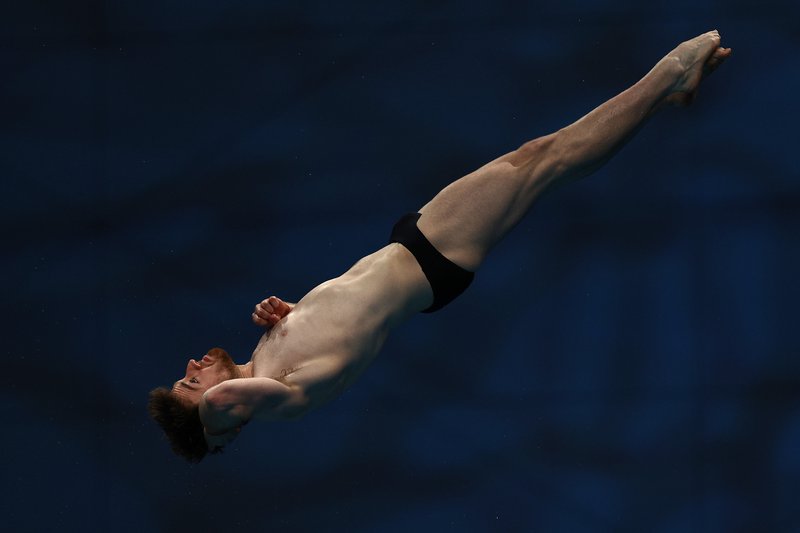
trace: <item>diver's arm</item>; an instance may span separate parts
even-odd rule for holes
[[[252,419],[272,420],[296,417],[304,413],[307,402],[306,397],[299,386],[291,385],[266,377],[229,379],[205,392],[200,403],[200,417],[208,433],[213,435],[226,433],[240,427]]]

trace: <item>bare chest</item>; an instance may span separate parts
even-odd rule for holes
[[[390,330],[410,314],[415,313],[426,304],[428,284],[415,262],[409,263],[404,251],[394,247],[388,247],[363,259],[343,275],[317,286],[298,302],[292,312],[274,326],[269,334],[262,337],[253,355],[254,376],[268,377],[301,385],[307,388],[343,388],[361,374],[377,354],[388,336]]]

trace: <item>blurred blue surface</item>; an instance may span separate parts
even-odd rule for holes
[[[633,5],[623,2],[422,2],[186,3],[20,2],[0,21],[2,124],[4,332],[2,513],[7,531],[97,530],[130,531],[800,531],[800,337],[798,333],[800,196],[796,143],[800,7],[791,2],[680,2]],[[716,27],[735,55],[702,86],[695,106],[660,113],[609,165],[592,177],[544,198],[486,262],[469,291],[441,313],[418,316],[395,332],[374,364],[339,400],[297,422],[249,427],[230,452],[190,468],[173,455],[145,410],[147,390],[174,380],[189,358],[219,344],[246,361],[260,333],[248,320],[253,303],[272,293],[293,301],[385,243],[395,218],[422,205],[447,183],[534,137],[560,129],[635,82],[679,42]]]

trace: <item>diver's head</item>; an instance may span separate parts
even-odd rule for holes
[[[204,393],[212,387],[227,380],[242,377],[241,371],[226,351],[220,348],[213,348],[198,361],[194,359],[189,359],[185,372],[185,376],[174,383],[171,392],[177,396],[197,406]]]
[[[204,434],[204,427],[199,415],[199,404],[205,391],[226,380],[242,377],[241,368],[234,363],[229,354],[220,348],[213,348],[198,361],[190,359],[187,366],[185,376],[176,382],[171,389],[160,387],[150,392],[148,407],[149,414],[159,425],[165,433],[174,452],[191,462],[196,463],[203,459],[208,450]]]

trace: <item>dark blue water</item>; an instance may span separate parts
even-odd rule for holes
[[[607,1],[557,3],[406,2],[399,5],[253,2],[173,4],[158,2],[20,3],[0,24],[2,122],[4,337],[2,384],[3,528],[12,531],[789,531],[800,527],[800,338],[798,334],[800,189],[795,141],[800,87],[796,3],[684,2],[637,6]],[[397,216],[421,206],[446,184],[528,140],[565,126],[635,82],[679,42],[716,27],[735,55],[702,86],[695,106],[658,114],[610,164],[592,177],[544,198],[486,262],[469,291],[441,313],[417,316],[391,336],[380,358],[343,397],[298,422],[250,425],[230,451],[191,468],[173,455],[145,410],[147,390],[176,380],[189,358],[217,345],[246,361],[260,334],[248,319],[254,303],[273,293],[291,301],[384,244]]]

